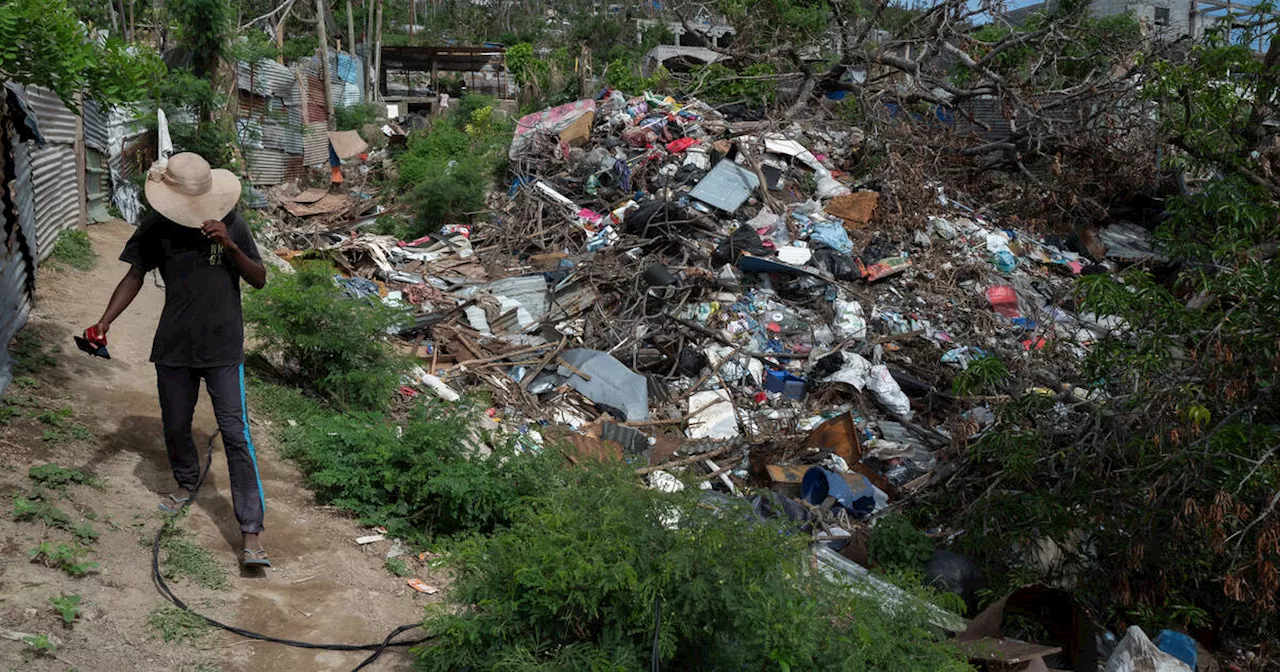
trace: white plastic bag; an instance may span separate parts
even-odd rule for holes
[[[1104,672],[1192,672],[1190,667],[1173,656],[1162,651],[1148,638],[1139,626],[1130,626],[1122,640],[1107,661]]]
[[[865,339],[867,326],[860,303],[856,301],[848,301],[837,299],[833,302],[835,318],[834,326],[837,333],[840,337],[847,339],[861,340]]]
[[[907,420],[911,419],[913,412],[910,407],[910,402],[890,373],[885,365],[877,365],[871,367],[867,380],[867,386],[881,404],[896,415]]]

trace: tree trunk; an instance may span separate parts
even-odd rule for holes
[[[356,46],[353,19],[353,10],[351,0],[346,0],[347,35],[348,37],[348,50],[354,57],[356,53]]]
[[[362,9],[364,9],[364,31],[363,40],[366,46],[366,101],[371,101],[375,99],[375,84],[376,74],[373,70],[374,51],[372,47],[373,37],[374,0],[362,0]]]
[[[382,36],[383,22],[383,10],[384,0],[377,0],[376,11],[376,30],[374,60],[374,100],[382,100],[381,86],[382,82],[381,63]]]
[[[120,33],[120,27],[117,18],[117,14],[115,6],[115,0],[108,0],[107,4],[108,8],[111,30],[116,33]]]
[[[316,0],[317,26],[320,49],[325,104],[328,117],[328,124],[329,130],[334,130],[334,118],[331,91],[331,75],[329,67],[329,49],[327,41],[326,22],[326,14],[324,0]]]
[[[410,45],[414,43],[414,39],[416,27],[416,7],[417,3],[416,0],[410,0],[410,16],[409,41]]]

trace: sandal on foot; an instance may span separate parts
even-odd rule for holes
[[[272,567],[266,551],[263,549],[249,549],[247,548],[242,550],[242,554],[240,562],[242,567],[257,567],[268,568]]]
[[[190,496],[180,498],[170,494],[166,496],[170,502],[161,501],[157,507],[162,511],[168,513],[177,513],[187,504],[192,500]]]

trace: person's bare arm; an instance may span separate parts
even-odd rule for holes
[[[209,220],[204,223],[202,230],[208,237],[223,248],[232,260],[240,276],[256,289],[260,289],[265,286],[267,276],[265,267],[262,263],[255,261],[243,252],[228,233],[225,223],[215,220]]]
[[[100,335],[105,335],[113,321],[126,310],[138,293],[143,284],[144,274],[136,267],[131,267],[115,288],[102,317],[94,327]]]

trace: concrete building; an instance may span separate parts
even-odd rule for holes
[[[1165,41],[1172,41],[1188,37],[1198,39],[1203,36],[1206,25],[1210,25],[1233,5],[1229,2],[1206,2],[1195,0],[1093,0],[1089,8],[1091,16],[1099,18],[1132,13],[1150,37]],[[1014,25],[1021,25],[1033,15],[1056,9],[1060,0],[1048,0],[1013,10],[1004,15],[1005,20]]]

